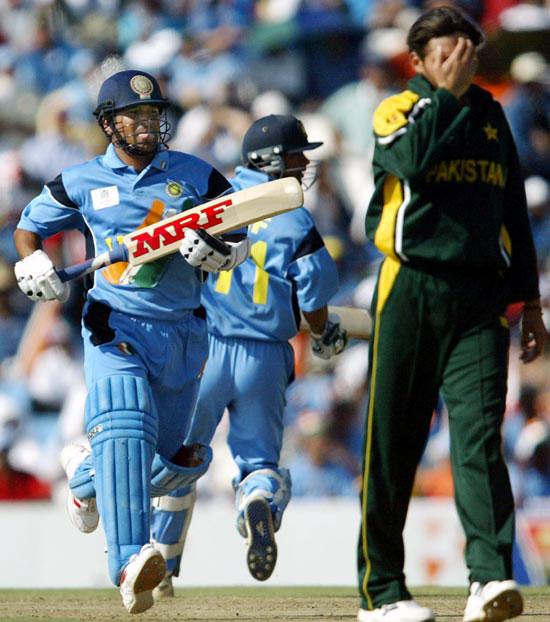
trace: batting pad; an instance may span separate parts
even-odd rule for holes
[[[202,476],[207,470],[212,459],[212,449],[208,446],[202,445],[200,449],[200,457],[202,461],[200,465],[193,467],[184,467],[171,462],[158,454],[155,455],[152,466],[151,481],[152,483],[151,496],[156,497],[161,497],[169,494],[177,489],[189,486]]]
[[[156,446],[158,422],[152,406],[148,385],[144,379],[128,375],[115,375],[98,380],[89,391],[86,409],[87,430],[92,449],[95,469],[95,484],[98,507],[107,541],[109,570],[111,580],[118,586],[121,572],[131,555],[138,552],[145,543],[149,542],[150,518],[150,488],[151,466]]]
[[[190,525],[196,498],[195,484],[175,491],[168,496],[153,498],[152,527],[152,538],[155,548],[161,552],[167,563],[167,571],[174,576],[179,576],[180,563],[188,530]]]

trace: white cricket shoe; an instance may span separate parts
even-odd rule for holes
[[[84,533],[91,533],[97,528],[99,521],[99,515],[95,498],[85,499],[80,499],[74,496],[69,488],[67,499],[67,507],[69,516],[71,521],[75,527]],[[90,450],[82,445],[76,444],[70,444],[62,449],[60,457],[62,466],[67,476],[68,480],[72,479],[79,465],[91,454]]]
[[[168,598],[173,598],[175,595],[173,584],[172,575],[170,572],[166,572],[164,577],[157,587],[154,588],[153,593],[154,600],[156,601]]]
[[[360,622],[435,622],[435,617],[431,609],[421,606],[414,600],[402,600],[394,603],[383,605],[379,608],[372,610],[359,609],[357,620]]]
[[[463,618],[463,622],[500,622],[520,615],[523,610],[523,598],[515,581],[510,580],[492,581],[483,585],[478,582],[472,583]]]
[[[161,553],[149,543],[144,545],[138,553],[133,555],[121,573],[120,588],[123,604],[129,613],[141,613],[154,605],[153,590],[165,577],[166,567],[165,561]]]

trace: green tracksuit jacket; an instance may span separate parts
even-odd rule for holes
[[[373,163],[376,189],[368,209],[366,220],[367,235],[384,254],[414,266],[440,266],[488,271],[506,271],[510,302],[538,297],[536,258],[528,220],[525,195],[515,145],[501,106],[488,92],[474,85],[469,90],[470,105],[462,107],[456,98],[444,89],[434,89],[424,77],[417,75],[408,83],[409,89],[384,101],[374,115],[376,145]]]

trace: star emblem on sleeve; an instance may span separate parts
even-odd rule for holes
[[[497,134],[498,132],[497,128],[493,127],[489,122],[483,127],[483,131],[485,132],[487,140],[490,141],[490,140],[494,140],[498,142],[498,138]]]

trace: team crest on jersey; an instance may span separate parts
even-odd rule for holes
[[[184,190],[183,185],[179,182],[172,180],[168,179],[166,183],[165,190],[168,195],[173,198],[178,198],[182,196]]]
[[[153,84],[149,78],[143,75],[136,75],[131,78],[130,82],[130,86],[133,91],[140,96],[140,99],[149,99],[154,89]]]

